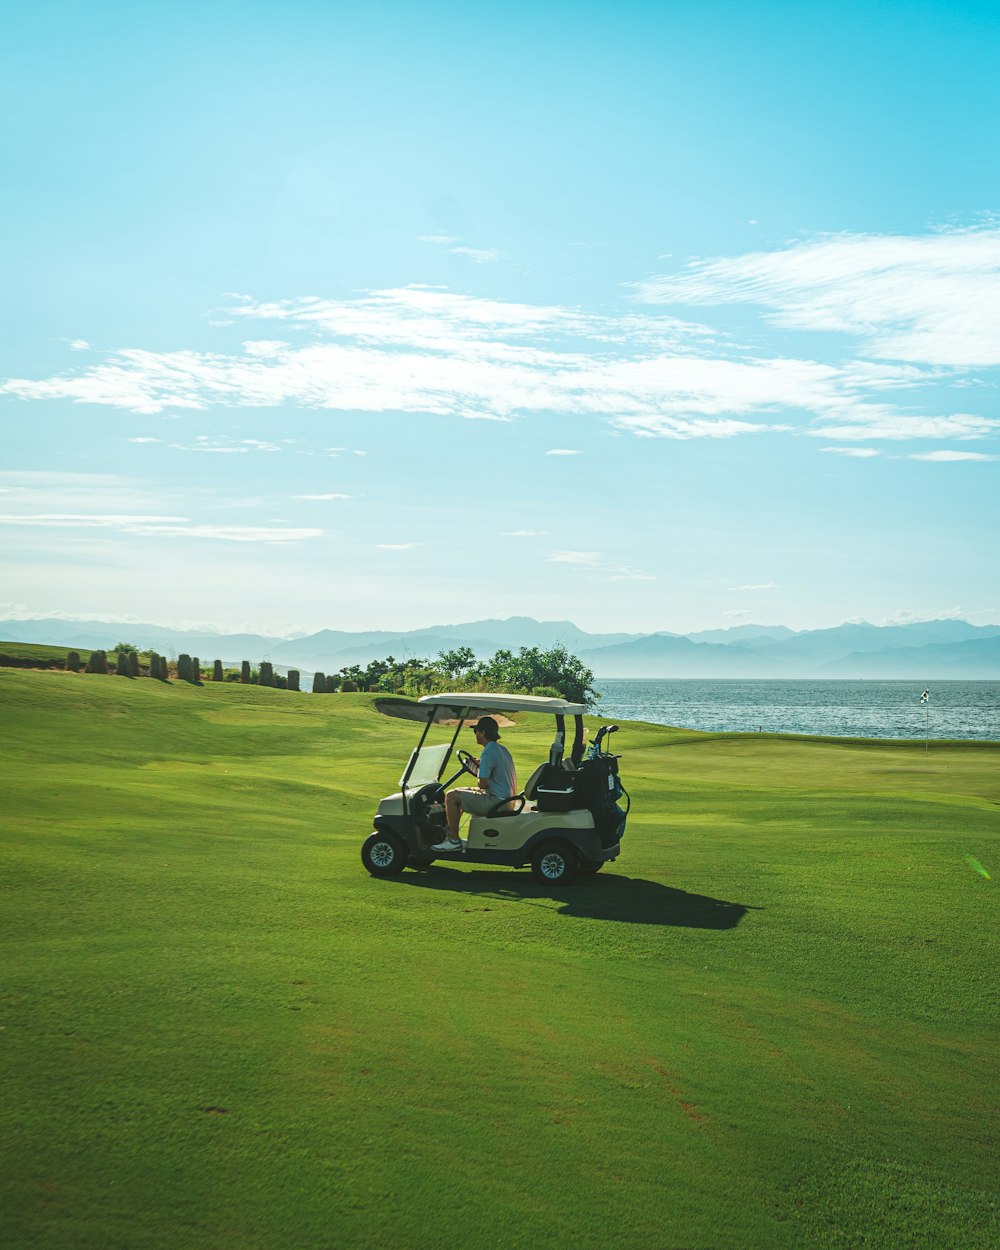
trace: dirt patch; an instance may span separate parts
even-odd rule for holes
[[[426,722],[428,709],[413,702],[405,701],[388,698],[376,700],[374,706],[379,713],[398,718],[422,722]],[[499,713],[493,713],[499,727],[509,727],[513,725],[513,721]],[[445,719],[439,719],[435,723],[454,726],[457,722],[457,718]],[[478,717],[468,719],[467,724],[474,724]]]

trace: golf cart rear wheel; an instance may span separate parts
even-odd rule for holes
[[[408,850],[402,840],[392,833],[382,833],[374,832],[366,839],[361,850],[361,858],[366,869],[374,876],[391,876],[402,872],[408,859]]]
[[[535,880],[546,885],[569,885],[576,877],[580,868],[579,858],[570,848],[561,844],[549,843],[540,847],[536,852],[531,863],[532,873]]]

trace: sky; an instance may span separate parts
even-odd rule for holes
[[[997,548],[1000,381],[1000,7],[976,3],[628,3],[380,3],[7,0],[0,51],[2,276],[0,287],[0,618],[55,615],[256,630],[401,629],[521,614],[597,631],[682,632],[755,622],[811,630],[859,619],[884,623],[949,616],[1000,624]]]

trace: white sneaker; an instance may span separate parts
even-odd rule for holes
[[[451,852],[461,850],[463,845],[460,839],[456,838],[448,838],[430,848],[434,851],[443,852]]]

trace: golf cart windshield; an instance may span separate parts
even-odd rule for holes
[[[408,785],[412,789],[438,780],[452,747],[448,742],[437,745],[416,747],[412,753],[406,769],[400,779],[400,786]]]

